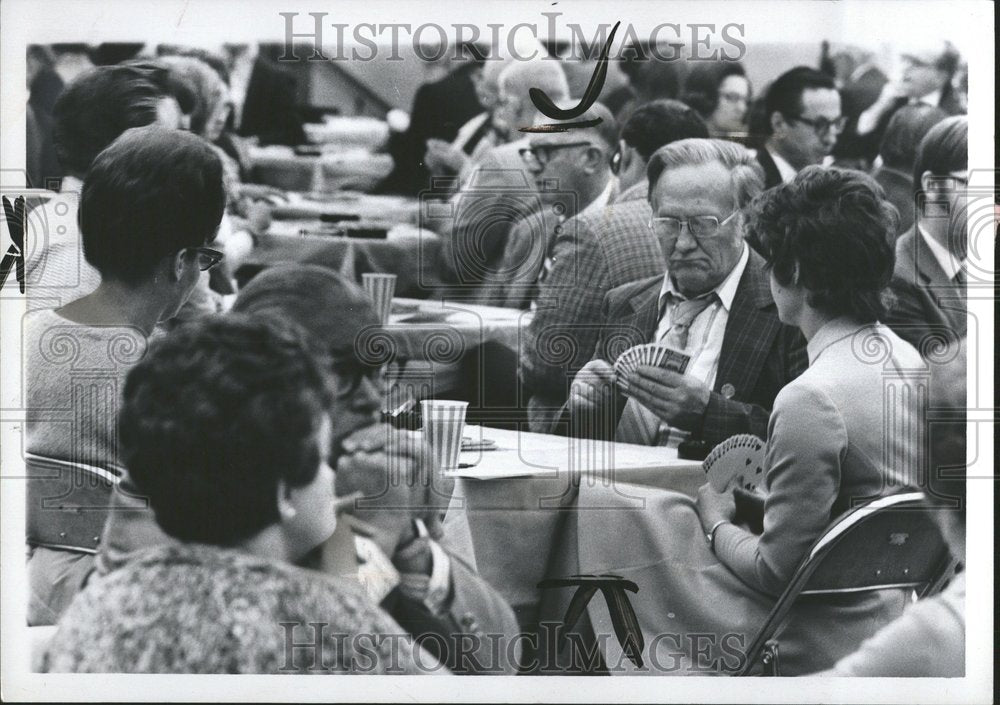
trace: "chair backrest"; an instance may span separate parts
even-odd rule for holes
[[[111,470],[84,464],[28,454],[25,459],[27,478],[27,541],[30,545],[92,553],[96,553],[121,473],[118,469]]]
[[[832,595],[900,588],[912,588],[922,598],[940,589],[943,580],[955,563],[921,492],[909,492],[880,498],[847,512],[837,519],[815,543],[801,563],[750,647],[741,675],[748,673],[755,665],[766,643],[784,623],[797,598],[802,595]]]

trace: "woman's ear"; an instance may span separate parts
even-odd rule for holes
[[[279,516],[282,521],[289,521],[295,518],[297,514],[297,510],[291,500],[291,489],[284,480],[279,480],[277,484],[277,505]]]
[[[771,114],[770,119],[770,124],[772,132],[776,132],[787,124],[784,118],[780,112],[776,111]]]

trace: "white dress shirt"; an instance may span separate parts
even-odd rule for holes
[[[949,250],[926,232],[918,223],[917,228],[919,233],[935,258],[942,270],[949,280],[953,280],[958,272],[966,268],[966,260],[959,261]]]
[[[787,183],[793,180],[797,174],[797,170],[793,167],[781,156],[775,152],[768,149],[768,152],[772,158],[778,170],[783,182]]]
[[[691,322],[688,335],[687,347],[682,351],[691,358],[685,373],[701,381],[710,389],[714,386],[724,337],[729,315],[739,283],[749,259],[749,247],[744,243],[742,253],[736,264],[724,280],[713,289],[716,299]],[[657,328],[653,342],[659,342],[666,336],[671,327],[672,312],[676,304],[666,306]],[[687,437],[689,433],[671,428],[663,422],[660,429],[661,439],[666,433],[671,447]],[[684,298],[674,287],[668,271],[664,278],[658,302],[663,309],[665,297],[670,293],[677,297]]]

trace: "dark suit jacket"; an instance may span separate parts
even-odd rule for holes
[[[420,86],[414,98],[408,131],[394,139],[390,149],[395,163],[394,169],[378,188],[380,192],[414,195],[430,187],[429,173],[423,163],[427,139],[435,138],[450,142],[454,140],[461,126],[484,110],[478,100],[470,74],[477,68],[474,62],[467,62],[437,81]]]
[[[783,182],[779,171],[773,159],[765,147],[762,145],[757,149],[756,158],[763,169],[765,178],[765,189],[769,189]]]
[[[967,303],[966,292],[949,279],[914,226],[899,238],[896,245],[896,264],[890,288],[895,300],[885,322],[902,338],[908,341],[925,356],[929,346],[942,341],[953,342],[965,337],[967,328]]]
[[[799,331],[780,322],[760,256],[751,250],[746,268],[740,280],[726,326],[715,383],[700,428],[691,429],[692,437],[705,442],[711,447],[737,433],[751,433],[766,439],[770,412],[777,393],[808,366],[805,341]],[[662,283],[661,275],[613,289],[605,299],[606,325],[595,354],[611,363],[628,347],[652,341],[659,321],[658,299]],[[624,398],[618,397],[614,409],[602,410],[598,419],[572,419],[572,432],[610,438],[624,407]],[[733,393],[728,397],[722,393],[724,387]]]
[[[292,72],[277,65],[264,56],[258,56],[254,64],[247,88],[239,132],[243,136],[257,136],[262,144],[278,144],[294,146],[305,143],[302,121],[297,109],[297,78]]]

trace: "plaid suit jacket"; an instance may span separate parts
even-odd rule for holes
[[[527,331],[520,357],[522,381],[529,400],[529,414],[532,430],[546,431],[566,399],[569,386],[578,370],[591,359],[603,325],[603,303],[608,291],[624,284],[654,276],[662,277],[666,264],[660,245],[648,227],[651,211],[647,201],[647,183],[643,181],[622,192],[612,204],[597,212],[578,216],[562,225],[552,247],[552,267],[538,291],[535,315]]]
[[[699,428],[691,429],[693,438],[704,441],[711,447],[738,433],[752,433],[766,439],[769,416],[776,395],[785,385],[804,371],[808,364],[804,339],[798,329],[780,323],[760,256],[751,249],[749,260],[738,286],[724,335],[715,384]],[[611,321],[598,343],[595,355],[612,363],[627,347],[653,341],[659,318],[658,298],[662,283],[662,275],[611,290],[606,299],[606,320]],[[602,410],[598,419],[573,419],[574,431],[611,440],[625,401],[619,394],[612,409]]]

